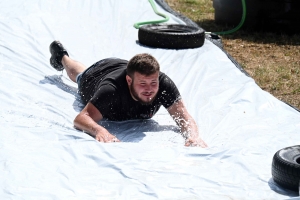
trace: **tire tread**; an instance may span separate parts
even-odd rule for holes
[[[277,151],[273,157],[272,168],[272,172],[273,180],[278,184],[288,189],[296,191],[299,191],[300,171],[300,165],[291,161],[288,161],[280,156],[280,151],[285,150],[283,149],[278,151]],[[294,149],[290,149],[291,152]]]

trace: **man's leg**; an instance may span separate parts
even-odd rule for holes
[[[79,73],[83,72],[86,68],[84,65],[70,58],[69,57],[68,53],[62,44],[58,41],[53,41],[50,45],[49,49],[51,54],[50,62],[51,66],[57,70],[57,71],[61,71],[64,69],[65,69],[69,77],[72,81],[76,82],[76,78]]]
[[[72,81],[76,82],[76,78],[78,74],[82,73],[86,68],[83,64],[74,60],[70,58],[66,55],[64,55],[61,62],[63,66],[67,73],[67,74]]]

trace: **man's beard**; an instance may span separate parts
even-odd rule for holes
[[[135,90],[133,86],[133,82],[130,86],[131,93],[134,98],[143,105],[148,105],[152,104],[152,103],[154,100],[156,96],[156,94],[153,98],[152,97],[150,101],[145,101],[140,98]]]

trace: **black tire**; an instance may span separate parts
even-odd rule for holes
[[[272,176],[274,181],[281,186],[291,190],[298,191],[299,191],[300,171],[300,145],[296,145],[298,146],[287,147],[280,150],[276,152],[273,158],[272,167]]]
[[[190,26],[178,24],[167,24],[167,25],[152,24],[150,25],[146,25],[139,28],[138,34],[139,42],[144,45],[152,47],[161,48],[172,49],[176,49],[197,48],[203,46],[205,37],[205,34],[203,29],[198,28]]]

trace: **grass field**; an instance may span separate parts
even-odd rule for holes
[[[300,108],[300,38],[300,34],[272,33],[273,32],[251,31],[242,29],[232,34],[221,36],[224,48],[250,75],[262,89],[270,93],[279,99],[295,107]],[[213,0],[167,0],[166,1],[172,9],[190,18],[206,31],[213,32],[224,31],[234,28],[216,24],[214,18]]]

